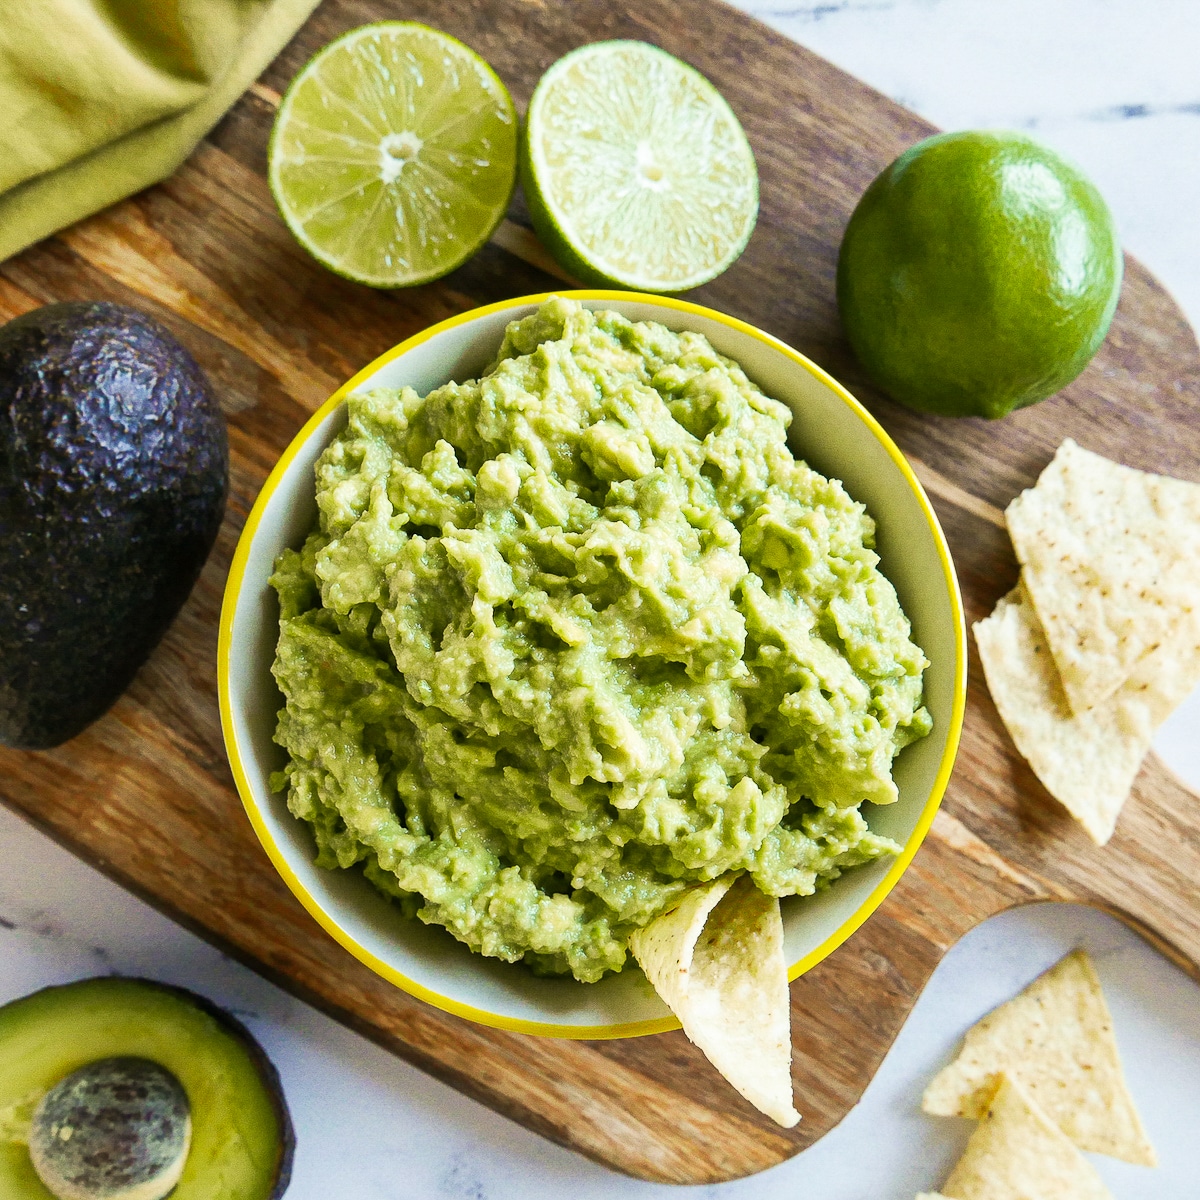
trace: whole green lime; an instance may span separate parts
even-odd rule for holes
[[[853,350],[875,382],[897,400],[913,408],[945,415],[999,417],[1057,392],[1081,372],[1104,340],[1116,307],[1122,275],[1122,257],[1112,216],[1097,189],[1080,171],[1042,145],[1019,133],[973,131],[936,135],[909,148],[871,183],[853,213],[841,245],[837,273],[837,298],[842,321]]]

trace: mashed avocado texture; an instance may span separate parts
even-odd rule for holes
[[[789,410],[764,395],[704,338],[555,299],[508,329],[494,365],[478,380],[442,386],[423,398],[410,388],[350,396],[348,426],[318,461],[318,523],[301,550],[281,554],[272,581],[282,604],[275,677],[286,700],[276,735],[290,760],[273,781],[314,833],[322,866],[361,869],[376,886],[483,954],[590,981],[624,965],[628,934],[670,907],[690,884],[741,871],[772,896],[807,895],[846,869],[899,849],[869,830],[859,805],[896,799],[890,768],[896,752],[931,728],[921,697],[925,659],[872,548],[874,522],[843,488],[795,459],[785,441]]]

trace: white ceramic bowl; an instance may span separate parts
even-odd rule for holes
[[[677,1023],[637,970],[627,970],[595,984],[535,977],[523,968],[475,955],[443,930],[407,919],[357,872],[317,868],[310,830],[287,811],[284,795],[271,792],[267,780],[285,756],[271,738],[282,701],[270,672],[278,630],[278,603],[267,581],[280,550],[299,545],[315,521],[314,464],[345,421],[345,395],[363,388],[413,386],[421,394],[448,381],[476,377],[493,358],[508,322],[528,314],[546,297],[533,295],[484,307],[435,325],[378,358],[338,391],[305,425],[270,474],[250,515],[233,559],[220,621],[219,688],[226,747],[246,811],[274,866],[315,919],[350,952],[389,981],[440,1008],[485,1024],[534,1034],[588,1038],[632,1036],[675,1028]],[[619,292],[566,292],[588,305],[705,334],[718,350],[738,361],[764,392],[788,404],[796,415],[789,436],[794,451],[822,473],[840,478],[878,521],[878,551],[931,665],[926,676],[926,702],[934,720],[933,734],[900,753],[894,771],[900,798],[894,805],[864,809],[872,828],[904,845],[901,855],[852,870],[816,896],[783,901],[786,952],[792,979],[817,964],[851,934],[879,904],[911,860],[934,816],[953,764],[965,702],[966,642],[960,595],[946,542],[925,494],[898,449],[871,416],[831,377],[785,344],[743,322],[684,301]]]

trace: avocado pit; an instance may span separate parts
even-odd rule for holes
[[[30,1155],[38,1177],[58,1200],[161,1200],[173,1190],[182,1175],[192,1137],[190,1105],[181,1083],[170,1071],[146,1058],[114,1057],[92,1062],[64,1078],[43,1097],[35,1110],[29,1137]]]

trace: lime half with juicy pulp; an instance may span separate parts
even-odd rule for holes
[[[461,265],[484,244],[505,214],[515,182],[518,120],[509,92],[484,60],[456,39],[418,23],[391,21],[358,27],[326,46],[296,76],[280,105],[269,148],[269,183],[285,222],[302,245],[326,267],[354,281],[380,288],[411,286],[434,280]]]
[[[590,44],[568,54],[549,68],[532,94],[522,140],[522,176],[534,228],[564,270],[586,282],[659,293],[689,290],[719,275],[741,254],[754,228],[758,209],[757,173],[752,150],[736,115],[714,86],[697,71],[652,44],[621,40]]]

